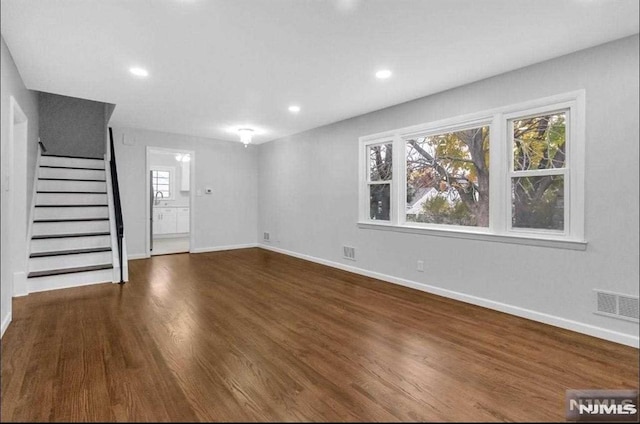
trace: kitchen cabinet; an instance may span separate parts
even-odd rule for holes
[[[153,235],[188,233],[190,230],[190,207],[153,207]]]
[[[154,208],[154,214],[153,231],[154,235],[159,234],[171,234],[177,232],[177,213],[176,208],[170,207],[162,207],[160,208]]]
[[[190,208],[177,208],[176,233],[187,233],[190,231],[189,224],[190,212],[189,214]]]
[[[189,191],[190,189],[190,162],[182,162],[181,165],[181,184],[180,191]]]

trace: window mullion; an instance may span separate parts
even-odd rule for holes
[[[511,178],[524,177],[537,177],[559,175],[564,175],[567,170],[566,166],[565,168],[538,169],[522,171],[512,171],[509,173]]]
[[[403,225],[406,218],[404,211],[405,211],[405,203],[402,199],[406,199],[406,175],[405,152],[404,141],[399,135],[395,135],[393,141],[393,167],[392,202],[392,223],[396,225]]]
[[[505,202],[507,195],[505,181],[507,179],[508,169],[504,161],[499,158],[507,157],[509,152],[505,150],[507,143],[506,137],[507,133],[505,126],[505,121],[502,114],[496,114],[493,118],[490,129],[490,138],[489,142],[490,156],[490,165],[489,169],[490,181],[489,208],[490,218],[489,227],[490,231],[499,234],[505,233],[507,228],[505,210],[502,206]]]

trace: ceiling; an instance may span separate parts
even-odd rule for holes
[[[639,0],[200,0],[1,0],[1,30],[27,88],[117,104],[111,124],[220,139],[239,141],[233,129],[248,126],[256,129],[255,143],[265,142],[451,88],[639,32]],[[149,70],[148,78],[134,77],[128,70],[135,65]],[[374,73],[386,67],[394,73],[388,80],[377,80]],[[302,107],[297,115],[287,111],[292,103]]]

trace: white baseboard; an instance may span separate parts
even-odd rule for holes
[[[197,248],[191,249],[190,253],[200,253],[220,251],[231,250],[250,248],[259,247],[258,243],[251,243],[247,244],[231,245],[213,247]]]
[[[189,253],[202,253],[220,251],[232,250],[250,248],[258,247],[259,245],[256,243],[247,243],[249,244],[228,245],[224,246],[208,247],[204,247],[194,248],[189,251]],[[143,253],[136,254],[128,254],[128,260],[146,259],[151,257]]]
[[[145,259],[150,257],[143,253],[138,253],[140,254],[128,254],[127,258],[129,259],[127,260],[132,260]]]
[[[10,309],[7,314],[2,320],[0,336],[0,338],[2,338],[11,321],[12,321],[12,312]]]
[[[13,277],[13,297],[17,297],[26,296],[29,294],[27,280],[27,276],[25,272],[14,272]]]
[[[539,322],[584,334],[633,347],[640,348],[640,337],[618,332],[599,327],[523,308],[470,295],[441,288],[384,274],[367,270],[353,266],[314,257],[259,243],[258,247],[339,269],[396,284],[471,304],[506,313]]]
[[[86,272],[82,272],[70,274],[61,274],[52,276],[33,278],[28,280],[28,285],[29,293],[70,288],[96,284],[112,283],[113,275],[112,269],[101,270]]]

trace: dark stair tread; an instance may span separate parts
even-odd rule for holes
[[[44,168],[63,169],[71,169],[86,170],[105,171],[105,169],[103,168],[96,168],[80,167],[68,166],[48,165],[40,165],[40,168]]]
[[[46,178],[38,178],[38,180],[53,181],[70,181],[89,182],[106,182],[106,180],[104,179],[86,179],[66,178],[50,178],[44,177]]]
[[[82,233],[64,234],[44,235],[40,235],[32,236],[32,240],[46,239],[55,238],[65,238],[82,237],[101,236],[110,235],[110,232],[96,232],[92,233]]]
[[[48,204],[44,205],[35,205],[35,207],[108,207],[108,204],[62,204],[64,205],[57,204],[59,205],[53,204]]]
[[[46,193],[63,194],[109,194],[106,192],[86,191],[37,191],[37,193],[46,194]]]
[[[75,222],[96,221],[107,221],[110,219],[108,218],[70,218],[66,219],[60,218],[62,219],[37,219],[32,222],[37,223],[45,223],[66,222]]]
[[[87,266],[83,267],[67,268],[52,270],[36,271],[28,273],[28,278],[42,277],[82,272],[95,271],[100,270],[111,269],[114,267],[110,264],[102,264],[100,265]]]
[[[68,250],[56,251],[42,252],[34,253],[30,254],[30,258],[34,258],[54,256],[58,256],[78,254],[93,253],[97,253],[111,251],[111,247],[100,247],[98,248],[92,248],[80,249]]]
[[[57,157],[75,159],[82,159],[97,160],[104,161],[104,158],[89,157],[83,156],[72,156],[66,155],[48,154],[44,154],[41,156],[46,157]]]

